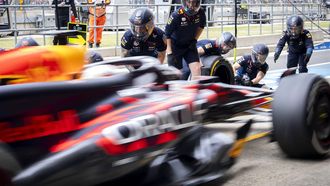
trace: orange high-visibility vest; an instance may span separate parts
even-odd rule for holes
[[[93,7],[89,7],[89,12],[91,15],[95,15],[96,17],[100,17],[105,15],[106,13],[106,5],[109,5],[111,2],[111,0],[88,0],[88,3],[91,4],[95,4],[96,6],[96,8],[92,6]]]

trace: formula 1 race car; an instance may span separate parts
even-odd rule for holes
[[[203,124],[224,120],[249,109],[269,102],[268,98],[273,97],[273,133],[281,149],[290,157],[305,158],[323,157],[329,153],[330,139],[330,86],[324,79],[316,75],[308,74],[291,75],[282,79],[277,91],[218,83],[217,77],[202,77],[197,81],[181,81],[177,70],[168,67],[153,64],[154,58],[133,57],[112,61],[111,65],[138,65],[142,67],[134,71],[102,78],[51,82],[38,82],[0,86],[0,142],[0,183],[8,185],[110,185],[200,185],[222,177],[226,171],[234,164],[242,149],[252,121],[248,122],[236,131],[236,140],[218,130],[207,128]]]
[[[68,46],[34,46],[32,47],[27,47],[10,50],[0,53],[0,66],[3,66],[0,70],[0,85],[47,81],[70,80],[80,78],[93,78],[103,76],[109,76],[120,73],[126,73],[132,70],[131,68],[117,68],[117,66],[111,65],[107,62],[107,60],[97,64],[87,64],[88,53],[85,53],[85,48]],[[213,55],[214,56],[204,56],[200,58],[203,65],[202,70],[202,75],[207,76],[216,76],[221,83],[234,84],[234,73],[230,63],[222,57]],[[159,64],[159,61],[153,60],[153,64]]]

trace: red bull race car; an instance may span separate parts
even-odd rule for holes
[[[56,57],[39,60],[38,65],[12,66],[12,73],[3,71],[0,75],[8,83],[0,87],[0,185],[35,186],[56,185],[200,185],[221,178],[236,161],[240,154],[253,121],[248,121],[236,131],[236,138],[231,137],[219,130],[206,127],[206,123],[222,121],[242,112],[272,101],[273,123],[272,135],[286,155],[296,158],[317,158],[326,156],[329,152],[330,142],[330,84],[320,76],[310,74],[292,75],[282,78],[276,91],[266,89],[237,86],[219,82],[218,77],[203,77],[199,80],[189,82],[180,80],[180,74],[170,67],[154,65],[156,59],[148,57],[136,57],[121,59],[107,63],[114,65],[137,65],[141,68],[128,73],[122,73],[108,77],[89,79],[79,79],[76,70],[82,69],[81,65],[75,66],[75,60],[69,61],[71,69],[62,70]],[[51,74],[51,68],[45,64],[58,67],[58,72],[63,72],[56,75]],[[42,82],[34,81],[35,76],[43,77]],[[32,77],[30,71],[34,72]],[[40,71],[36,71],[36,66]]]

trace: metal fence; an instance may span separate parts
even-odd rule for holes
[[[288,16],[295,14],[300,15],[306,20],[305,27],[310,30],[321,29],[326,32],[329,27],[329,10],[324,7],[322,3],[293,3],[293,1],[289,1],[273,3],[260,3],[260,1],[247,1],[247,3],[241,3],[237,8],[238,36],[247,35],[255,35],[279,33],[286,28],[286,20]],[[8,29],[0,29],[0,35],[5,35],[9,33],[14,36],[15,44],[17,41],[17,36],[24,35],[36,34],[41,31],[56,29],[55,24],[54,8],[46,1],[40,0],[40,4],[18,5],[14,3],[10,5],[0,4],[0,12],[6,10],[10,10],[8,25]],[[211,4],[201,4],[206,11],[207,23],[204,33],[205,38],[215,37],[214,31],[218,33],[225,31],[229,31],[234,32],[235,8],[233,2],[218,0]],[[123,33],[122,31],[129,28],[128,17],[136,7],[147,6],[144,4],[117,4],[113,3],[107,7],[107,21],[103,28],[111,32],[111,34],[107,34],[102,37],[106,40],[110,36],[115,42],[109,46],[120,47],[120,39]],[[147,5],[154,12],[156,24],[163,29],[172,10],[180,7],[180,4],[157,4],[156,3]],[[77,5],[80,20],[87,22],[86,17],[86,10],[92,5]],[[6,22],[1,20],[6,14],[0,15],[0,22]],[[46,37],[43,35],[43,43],[46,44]],[[97,28],[92,25],[88,28]]]

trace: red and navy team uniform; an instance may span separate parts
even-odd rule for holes
[[[251,55],[244,55],[237,61],[238,63],[241,67],[237,69],[236,74],[238,77],[243,78],[244,74],[248,76],[250,80],[253,80],[257,75],[259,71],[264,72],[262,73],[266,74],[269,68],[269,64],[265,63],[259,66],[255,63],[252,60],[252,59]],[[257,84],[256,86],[258,86]]]
[[[126,31],[122,38],[121,43],[121,47],[127,50],[129,50],[129,56],[143,56],[141,55],[151,56],[157,58],[158,56],[158,52],[162,52],[166,50],[166,45],[164,41],[165,38],[164,31],[157,27],[155,27],[151,35],[148,37],[146,41],[139,41],[135,39],[133,34],[131,30]]]
[[[303,33],[298,37],[297,38],[291,37],[288,31],[284,31],[282,36],[277,45],[275,53],[276,52],[281,52],[286,43],[288,44],[287,68],[297,67],[299,63],[299,73],[308,72],[307,65],[308,61],[309,63],[309,58],[305,58],[307,53],[312,53],[314,48],[313,43],[312,36],[308,30],[303,30]]]
[[[197,41],[196,40],[196,35],[198,28],[204,28],[206,24],[206,16],[204,10],[200,9],[196,15],[190,16],[186,15],[182,7],[172,13],[165,28],[165,36],[172,41],[172,51],[175,58],[174,62],[169,61],[169,63],[174,63],[168,65],[174,66],[179,69],[182,69],[182,59],[184,59],[188,64],[194,62],[199,61],[199,58],[196,46]]]
[[[203,47],[204,53],[204,54],[200,56],[220,55],[219,56],[223,55],[222,54],[222,48],[217,44],[216,40],[204,39],[203,40],[199,40],[197,43],[197,48],[201,47],[202,49]]]

